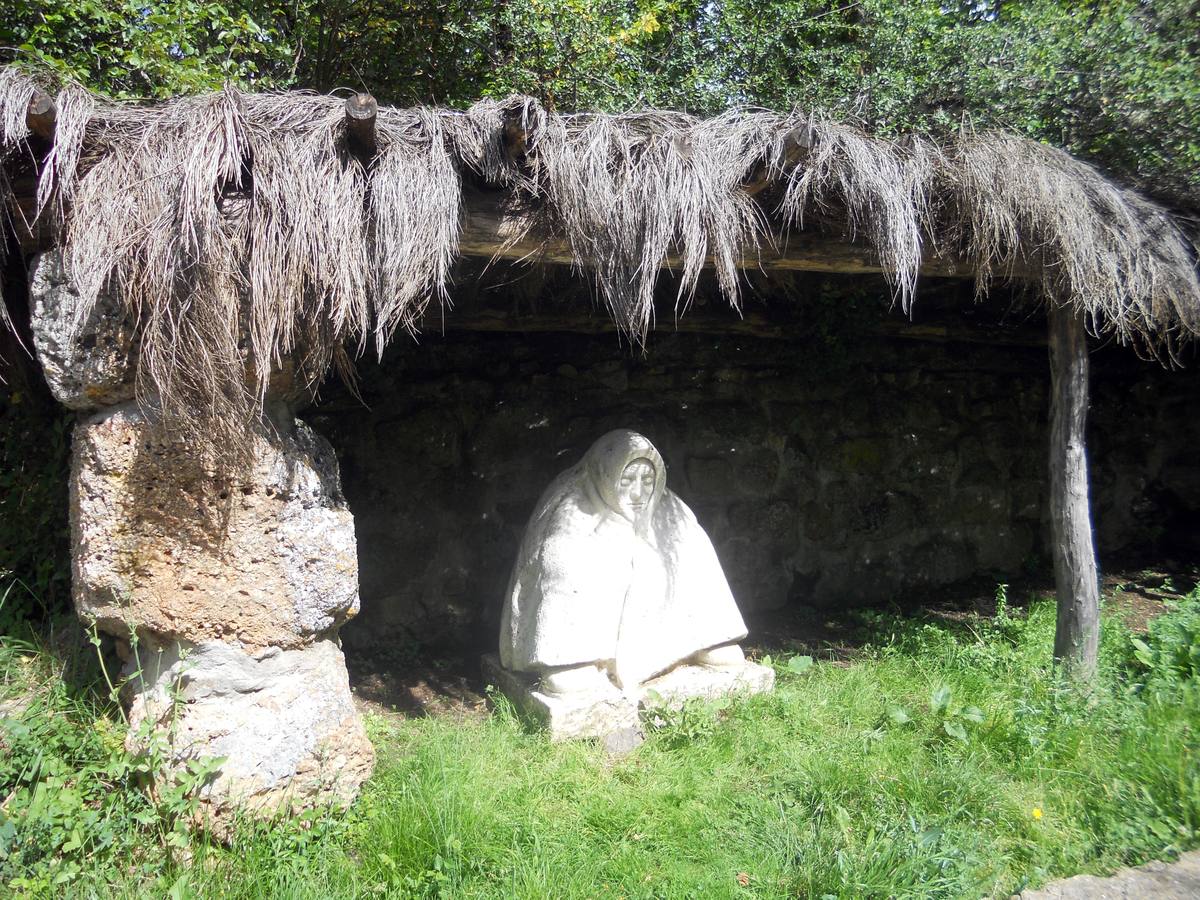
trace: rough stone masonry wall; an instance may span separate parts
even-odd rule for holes
[[[363,614],[343,632],[348,646],[489,645],[521,532],[538,496],[557,472],[576,461],[596,437],[613,427],[632,427],[649,436],[666,458],[669,483],[693,509],[711,535],[743,612],[771,609],[793,602],[818,605],[867,604],[985,574],[1005,579],[1039,565],[1046,552],[1045,491],[1048,367],[1045,347],[930,342],[872,336],[869,330],[830,349],[826,341],[656,333],[644,357],[608,335],[455,332],[402,349],[381,366],[362,366],[364,406],[336,390],[306,417],[335,444],[358,533]],[[1118,349],[1099,353],[1094,364],[1091,450],[1096,528],[1102,564],[1116,554],[1196,541],[1200,510],[1200,381],[1191,372],[1167,372]],[[1200,544],[1181,549],[1200,557]]]
[[[218,471],[185,442],[152,427],[133,398],[131,328],[111,298],[104,298],[80,334],[70,334],[71,289],[56,253],[37,259],[30,273],[31,327],[39,361],[55,398],[80,414],[73,434],[70,491],[73,599],[81,618],[116,638],[125,655],[132,747],[156,735],[166,747],[166,767],[158,776],[170,779],[196,757],[225,758],[201,796],[208,824],[220,832],[234,809],[267,810],[349,800],[370,771],[374,754],[352,700],[337,631],[358,610],[357,561],[353,520],[341,492],[336,461],[328,443],[307,426],[286,416],[278,431],[262,430],[245,471]]]

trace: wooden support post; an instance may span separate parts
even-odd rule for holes
[[[26,110],[26,125],[35,135],[48,141],[53,141],[55,132],[57,109],[55,102],[52,98],[40,90],[35,90]]]
[[[372,160],[377,153],[376,124],[378,105],[374,97],[367,93],[358,93],[345,102],[345,119],[349,145],[352,151],[366,162]]]
[[[1095,674],[1099,637],[1099,588],[1091,522],[1085,436],[1089,386],[1089,364],[1086,332],[1082,316],[1071,308],[1058,306],[1052,300],[1049,311],[1049,354],[1051,370],[1050,437],[1049,467],[1053,554],[1057,600],[1057,620],[1054,650],[1055,661],[1071,678],[1088,682]]]

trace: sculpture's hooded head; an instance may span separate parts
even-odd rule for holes
[[[615,430],[604,435],[593,444],[584,457],[584,464],[589,482],[606,506],[635,524],[648,523],[665,490],[666,478],[665,465],[660,454],[647,438],[635,432],[627,430]]]

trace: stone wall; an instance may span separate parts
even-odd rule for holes
[[[711,536],[743,612],[779,608],[791,602],[820,605],[868,604],[982,575],[1005,579],[1046,564],[1045,484],[1048,365],[1036,322],[1004,346],[881,315],[873,321],[900,326],[833,336],[802,327],[796,339],[720,334],[654,334],[644,356],[608,333],[455,332],[423,338],[383,363],[361,366],[363,405],[336,387],[306,417],[334,443],[358,534],[362,616],[343,631],[347,646],[432,644],[486,646],[493,641],[501,599],[524,525],[541,491],[604,431],[630,427],[649,436],[666,458],[669,485],[691,506]],[[1091,425],[1095,515],[1101,563],[1125,552],[1162,552],[1168,538],[1200,557],[1196,531],[1179,530],[1200,508],[1200,379],[1139,361],[1125,348],[1096,354]]]

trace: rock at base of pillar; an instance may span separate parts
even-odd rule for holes
[[[658,707],[680,708],[687,699],[695,697],[711,699],[723,696],[743,696],[771,691],[774,685],[774,671],[768,667],[747,661],[738,665],[722,666],[681,665],[641,685],[635,694],[627,695],[613,685],[599,691],[559,696],[541,692],[537,675],[510,671],[502,667],[496,653],[483,656],[482,667],[484,682],[495,685],[519,711],[545,728],[553,741],[586,738],[603,738],[622,729],[638,728],[638,709]]]
[[[148,753],[156,790],[178,784],[199,798],[201,822],[222,837],[239,810],[252,815],[349,802],[372,769],[374,754],[351,698],[344,658],[334,638],[337,628],[358,610],[357,558],[353,520],[341,491],[333,449],[302,423],[258,432],[248,465],[237,471],[222,470],[180,437],[164,433],[132,403],[94,415],[75,426],[71,491],[74,599],[79,616],[125,643],[136,637],[138,655],[129,664],[130,747]],[[195,761],[219,759],[206,785],[197,784]]]
[[[174,641],[158,650],[143,643],[137,652],[142,674],[131,681],[130,750],[145,751],[147,740],[155,740],[167,772],[182,773],[190,760],[223,758],[213,778],[199,791],[201,823],[219,835],[225,832],[235,810],[261,815],[279,811],[297,811],[330,803],[348,804],[372,770],[375,755],[352,701],[342,652],[333,641],[323,640],[299,650],[273,648],[247,653],[217,641],[191,645]]]

